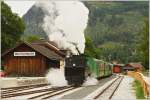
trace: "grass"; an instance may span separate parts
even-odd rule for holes
[[[145,99],[144,94],[144,92],[140,82],[141,81],[135,80],[133,84],[134,89],[136,94],[136,98],[139,99]]]

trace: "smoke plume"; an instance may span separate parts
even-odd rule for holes
[[[96,85],[98,84],[98,80],[96,78],[92,77],[87,77],[85,83],[84,81],[83,86]]]
[[[67,81],[65,79],[64,72],[62,70],[58,69],[51,68],[46,76],[47,79],[49,83],[53,86],[66,86],[67,85]]]
[[[44,12],[45,16],[43,20],[43,24],[42,26],[44,30],[47,34],[49,38],[49,40],[54,42],[60,47],[58,48],[70,50],[73,54],[78,54],[77,49],[76,51],[75,45],[76,45],[81,53],[84,53],[85,44],[84,31],[87,25],[88,19],[88,15],[89,11],[85,5],[82,2],[78,1],[61,1],[45,0],[41,0],[36,3],[36,6],[41,8]]]

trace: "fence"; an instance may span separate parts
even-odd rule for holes
[[[129,70],[127,74],[132,77],[139,81],[140,81],[141,84],[143,88],[144,94],[144,96],[148,97],[150,92],[149,89],[150,91],[150,83],[147,82],[149,81],[145,79],[143,74],[139,72],[130,71]]]

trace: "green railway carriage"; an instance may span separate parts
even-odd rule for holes
[[[100,78],[110,76],[112,73],[113,64],[105,62],[105,61],[93,58],[89,57],[86,57],[86,62],[87,66],[86,70],[86,74],[91,75],[89,76]]]

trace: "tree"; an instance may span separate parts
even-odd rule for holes
[[[36,35],[29,35],[31,36],[27,36],[23,37],[23,41],[26,41],[31,43],[32,42],[38,40],[40,40],[40,37]]]
[[[86,39],[85,48],[85,55],[90,57],[94,57],[98,59],[99,59],[100,55],[100,50],[97,48],[96,47],[93,42],[91,38],[88,36],[86,36],[85,39]]]
[[[145,21],[145,26],[143,28],[142,32],[140,32],[140,37],[139,44],[137,50],[138,48],[138,54],[141,56],[140,59],[145,67],[146,68],[148,68],[149,64],[149,24],[147,18]]]
[[[1,2],[1,45],[2,43],[1,47],[2,53],[8,49],[14,46],[14,44],[15,46],[17,42],[20,41],[20,38],[24,31],[24,29],[25,29],[23,20],[16,14],[14,13],[12,13],[11,9],[8,5],[3,2]]]

